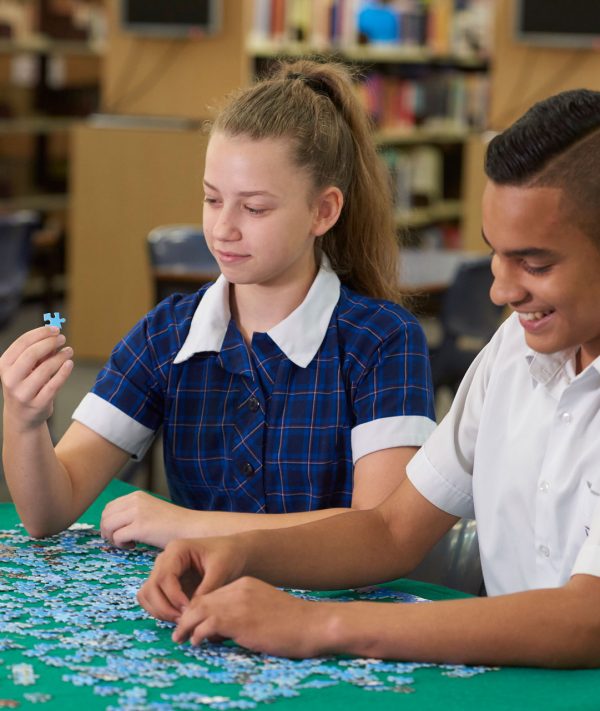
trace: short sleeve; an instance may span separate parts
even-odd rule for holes
[[[597,505],[596,504],[588,536],[579,553],[575,561],[571,574],[584,574],[600,576],[600,499]]]
[[[154,342],[149,329],[148,319],[144,318],[120,342],[113,351],[109,360],[100,373],[92,389],[93,393],[102,398],[141,424],[153,430],[157,430],[161,423],[163,410],[163,393],[161,372],[166,364],[162,362],[156,347],[161,345]]]
[[[397,324],[379,343],[369,356],[368,350],[356,356],[361,369],[353,394],[355,425],[352,431],[352,444],[353,462],[372,452],[392,447],[422,445],[435,427],[434,401],[428,351],[424,333],[416,320],[397,318]]]
[[[473,470],[481,416],[489,375],[492,370],[498,339],[494,338],[476,357],[463,379],[449,411],[422,448],[407,465],[407,476],[422,495],[439,508],[453,515],[474,519],[473,488]]]
[[[118,446],[138,457],[147,449],[155,432],[161,427],[164,415],[164,399],[172,361],[179,348],[185,333],[177,309],[182,312],[193,311],[184,304],[178,307],[174,297],[170,297],[139,321],[114,349],[108,361],[100,372],[92,389],[75,411],[72,417]],[[189,328],[189,318],[184,318],[185,323]]]

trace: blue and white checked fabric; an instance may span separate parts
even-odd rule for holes
[[[255,333],[249,349],[233,321],[228,317],[227,284],[219,282],[192,295],[172,295],[142,319],[116,347],[93,387],[73,416],[134,456],[142,456],[156,431],[163,426],[165,468],[173,502],[195,509],[279,513],[350,505],[353,485],[353,462],[370,452],[393,446],[420,446],[434,428],[433,396],[426,343],[421,327],[411,314],[396,304],[361,296],[336,282],[335,296],[315,354],[304,368],[283,351],[281,332]],[[215,308],[219,347],[198,352],[184,347],[195,315],[207,291],[219,306]],[[290,342],[302,340],[303,333],[286,333]]]

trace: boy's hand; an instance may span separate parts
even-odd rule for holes
[[[24,431],[35,428],[49,419],[52,414],[54,398],[67,379],[73,368],[72,351],[70,347],[62,348],[66,340],[57,327],[44,326],[25,333],[9,346],[0,359],[0,377],[3,389],[5,408],[5,418]]]
[[[331,603],[316,603],[295,598],[255,578],[244,577],[207,594],[195,594],[179,619],[172,639],[178,643],[189,639],[194,646],[206,639],[212,641],[232,639],[237,643],[252,650],[272,655],[301,658],[315,656],[327,651],[328,610],[334,611]]]
[[[100,527],[102,536],[115,546],[122,548],[134,548],[136,541],[163,548],[174,538],[182,538],[185,534],[185,521],[190,515],[198,513],[162,500],[143,491],[136,491],[111,501],[105,508],[102,514]]]
[[[234,580],[243,574],[246,558],[244,549],[238,536],[227,536],[215,538],[174,540],[168,544],[163,552],[157,557],[152,571],[148,579],[138,592],[138,601],[153,616],[163,620],[174,621],[178,619],[194,595],[207,593]]]

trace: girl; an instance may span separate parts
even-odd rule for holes
[[[163,547],[170,539],[293,525],[326,517],[347,507],[364,508],[379,504],[403,477],[406,463],[435,426],[426,342],[417,321],[398,304],[398,256],[387,177],[371,140],[368,118],[356,98],[348,72],[338,65],[302,61],[282,65],[272,77],[236,94],[213,124],[205,160],[203,225],[207,242],[223,273],[217,281],[194,294],[169,297],[148,314],[116,347],[93,388],[74,413],[74,421],[54,450],[46,425],[55,396],[73,368],[72,351],[54,329],[44,327],[22,335],[0,358],[0,371],[5,395],[4,464],[10,491],[27,530],[34,536],[50,535],[74,522],[131,456],[142,457],[159,427],[163,426],[165,467],[173,504],[139,492],[114,500],[103,512],[102,533],[118,547],[141,541]]]

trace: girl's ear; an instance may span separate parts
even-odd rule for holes
[[[340,189],[334,186],[329,186],[320,192],[315,199],[316,212],[313,224],[313,232],[314,236],[320,236],[326,233],[337,222],[343,206],[344,198]]]

